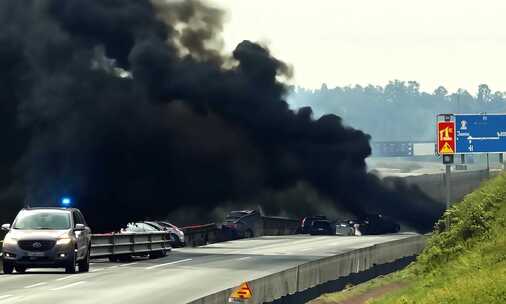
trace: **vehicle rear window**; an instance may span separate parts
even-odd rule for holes
[[[330,224],[327,222],[319,221],[315,221],[314,223],[313,221],[313,226],[317,228],[326,228],[330,227]]]
[[[70,216],[68,212],[48,211],[26,211],[19,214],[14,225],[13,229],[28,230],[38,230],[42,229],[47,230],[63,230],[70,229]]]

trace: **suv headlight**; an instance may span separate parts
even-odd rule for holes
[[[65,245],[69,244],[72,240],[72,239],[68,237],[65,237],[61,238],[57,239],[57,240],[56,244],[59,245]]]
[[[3,244],[6,245],[16,245],[17,243],[17,239],[7,236],[6,236],[4,240],[3,239]]]

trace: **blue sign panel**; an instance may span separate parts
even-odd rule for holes
[[[506,152],[506,114],[485,114],[481,115],[455,114],[456,140],[456,153],[460,154],[471,153],[501,153]]]

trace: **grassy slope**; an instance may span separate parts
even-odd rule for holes
[[[326,303],[336,303],[340,300],[373,288],[395,282],[409,283],[409,287],[396,291],[381,298],[367,302],[377,304],[430,304],[453,303],[463,304],[470,303],[477,304],[506,303],[506,175],[504,174],[487,183],[450,209],[437,224],[433,235],[429,240],[427,247],[414,264],[402,271],[383,278],[379,278],[345,292],[325,296],[319,299]],[[446,229],[448,223],[450,223],[450,229]]]

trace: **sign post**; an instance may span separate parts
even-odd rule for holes
[[[454,155],[456,150],[455,129],[455,121],[451,121],[450,115],[444,115],[445,121],[440,121],[437,123],[438,149],[438,154],[443,156],[443,163],[446,164],[445,178],[446,194],[446,202],[447,210],[450,206],[451,202],[451,165],[454,160]]]
[[[446,209],[450,209],[449,208],[451,205],[451,165],[446,164],[445,177],[446,195]]]

